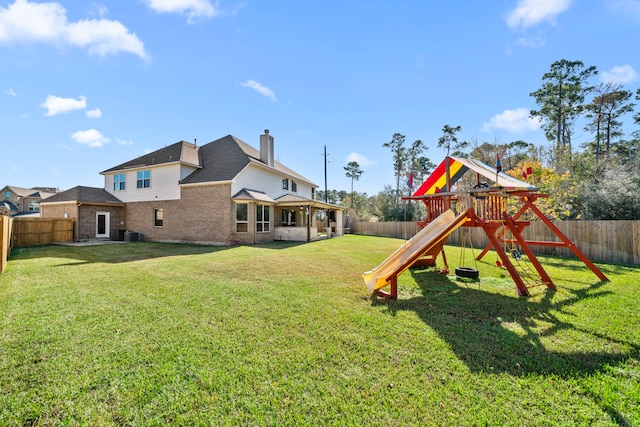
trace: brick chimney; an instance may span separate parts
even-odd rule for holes
[[[265,128],[264,134],[260,135],[260,160],[264,163],[272,167],[274,166],[274,138],[269,134],[269,130]]]

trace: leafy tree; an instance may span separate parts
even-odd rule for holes
[[[541,192],[547,194],[547,198],[539,198],[536,205],[546,216],[553,220],[577,219],[581,216],[578,208],[579,192],[576,181],[571,175],[569,171],[563,173],[559,173],[553,169],[544,167],[538,162],[528,161],[526,164],[523,162],[516,165],[513,169],[504,172],[510,175],[522,179],[522,170],[527,166],[531,168],[533,173],[528,179],[531,184],[539,188]],[[529,211],[522,219],[533,219]]]
[[[529,94],[534,98],[540,109],[530,111],[531,117],[541,119],[543,128],[549,142],[555,140],[555,153],[554,166],[559,170],[566,169],[571,160],[572,152],[572,145],[571,138],[575,121],[580,116],[584,109],[584,101],[586,96],[593,88],[588,85],[588,80],[598,72],[595,66],[585,67],[582,61],[570,61],[563,59],[552,64],[549,71],[542,76],[543,84],[541,88]]]
[[[394,211],[399,215],[396,219],[401,220],[404,216],[404,212],[399,207],[401,177],[407,176],[412,172],[420,179],[429,172],[429,168],[435,167],[428,158],[424,154],[428,148],[421,140],[417,140],[409,147],[405,147],[405,136],[399,133],[395,133],[390,142],[383,144],[384,147],[390,148],[394,155],[394,168],[396,179],[396,191],[395,196]]]
[[[634,115],[634,123],[640,125],[640,112],[639,112]],[[640,100],[640,88],[638,88],[636,92],[635,100]]]
[[[621,84],[609,83],[602,83],[594,89],[596,94],[591,103],[585,106],[587,112],[586,117],[591,120],[584,129],[595,133],[595,148],[596,160],[600,156],[601,150],[601,140],[604,140],[605,149],[605,153],[609,152],[613,138],[618,138],[623,135],[621,131],[622,123],[618,120],[621,116],[632,111],[635,104],[629,102],[632,96],[632,92],[623,90]]]
[[[346,177],[351,178],[351,206],[353,209],[353,182],[354,180],[358,181],[363,172],[360,168],[360,165],[355,161],[350,161],[344,169],[346,172]]]
[[[397,210],[398,202],[400,191],[400,178],[404,171],[407,160],[407,150],[405,146],[405,135],[396,132],[392,137],[392,140],[384,144],[383,147],[390,148],[393,154],[393,160],[396,179],[396,185],[394,210]]]
[[[375,204],[374,208],[377,215],[383,221],[393,221],[398,219],[397,211],[397,196],[396,198],[397,191],[394,191],[390,185],[385,185],[383,191],[379,192],[375,200]]]
[[[442,149],[446,149],[446,157],[449,157],[451,150],[454,150],[453,155],[455,156],[459,156],[464,153],[460,150],[466,149],[469,144],[467,141],[459,141],[456,134],[461,131],[461,126],[453,127],[449,125],[444,125],[442,129],[443,135],[439,138],[437,146]]]
[[[581,217],[585,219],[600,220],[640,220],[640,180],[630,172],[625,170],[610,170],[605,173],[604,178],[595,183],[583,183],[582,186],[580,205]]]

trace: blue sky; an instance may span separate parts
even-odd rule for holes
[[[430,147],[427,155],[438,164],[445,154],[435,147],[444,125],[461,126],[460,139],[506,143],[520,139],[540,145],[547,144],[539,124],[528,119],[528,111],[536,106],[529,94],[540,87],[542,75],[559,59],[579,60],[600,70],[593,82],[615,81],[634,91],[640,86],[640,56],[637,51],[637,36],[640,25],[640,0],[367,1],[199,0],[106,0],[101,2],[13,0],[0,2],[0,130],[2,161],[0,167],[0,185],[73,187],[77,185],[103,187],[103,178],[98,172],[182,139],[203,144],[231,133],[257,148],[264,128],[275,137],[275,158],[324,188],[324,146],[328,147],[328,188],[350,190],[350,182],[342,168],[355,159],[364,172],[354,189],[372,195],[395,183],[391,152],[382,146],[398,131],[406,136],[407,145],[419,138]],[[577,128],[574,143],[586,142],[590,136]]]

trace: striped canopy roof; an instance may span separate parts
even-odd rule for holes
[[[523,190],[536,191],[538,188],[524,181],[514,178],[500,171],[496,176],[496,169],[478,160],[461,158],[447,157],[441,163],[415,192],[413,197],[434,194],[441,191],[446,191],[446,168],[447,160],[449,165],[450,183],[453,186],[465,173],[470,170],[497,184],[507,190]]]

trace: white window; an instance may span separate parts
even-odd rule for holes
[[[138,189],[143,188],[150,188],[150,170],[142,170],[137,172],[137,187]]]
[[[126,174],[122,173],[120,174],[115,174],[114,177],[114,185],[113,187],[114,191],[118,191],[125,190],[126,188]]]
[[[236,203],[236,232],[248,232],[248,204],[244,203]]]
[[[265,205],[257,205],[256,222],[256,232],[270,232],[270,217],[269,213],[270,211],[270,207]]]
[[[163,227],[163,209],[159,208],[155,208],[154,211],[154,226],[157,227]]]
[[[291,191],[293,192],[297,192],[297,183],[294,181],[292,181],[291,184]]]
[[[29,203],[29,211],[39,212],[39,203],[36,201],[30,200]]]
[[[283,179],[282,182],[282,189],[287,190],[288,190],[289,186],[289,184],[288,186],[289,182],[288,179]]]

